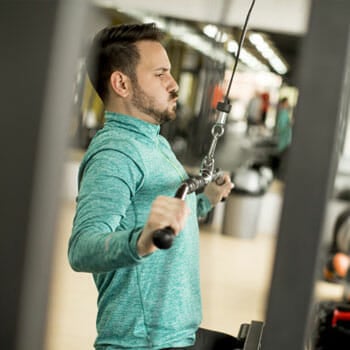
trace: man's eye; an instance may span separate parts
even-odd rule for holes
[[[161,74],[157,74],[157,77],[163,77],[164,75],[164,73],[159,73]]]

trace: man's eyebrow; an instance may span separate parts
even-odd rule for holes
[[[159,68],[155,68],[154,71],[157,72],[166,72],[170,71],[171,67],[157,67]]]

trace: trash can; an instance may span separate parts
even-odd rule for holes
[[[228,235],[239,238],[253,238],[256,236],[258,220],[262,201],[262,194],[254,194],[240,190],[233,190],[226,201],[222,232],[224,235]]]
[[[224,202],[220,202],[215,206],[213,210],[213,214],[211,224],[211,230],[217,232],[222,232],[223,223],[224,213],[225,213],[226,201]]]
[[[257,232],[257,226],[264,193],[265,194],[267,187],[266,181],[262,181],[262,175],[257,169],[243,168],[238,170],[236,174],[233,175],[233,182],[235,186],[226,200],[222,229],[222,234],[240,238],[245,238],[250,239],[255,237]]]

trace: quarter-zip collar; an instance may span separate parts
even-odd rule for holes
[[[117,123],[118,127],[126,129],[142,135],[156,141],[157,138],[160,132],[160,125],[150,123],[134,117],[128,115],[120,114],[113,112],[105,111],[105,117],[106,127],[112,127],[113,129],[113,124]]]

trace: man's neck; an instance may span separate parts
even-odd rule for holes
[[[139,119],[152,124],[158,124],[155,119],[148,115],[139,111],[129,104],[127,103],[119,103],[111,104],[113,103],[108,103],[104,106],[106,110],[112,112],[126,115]]]

